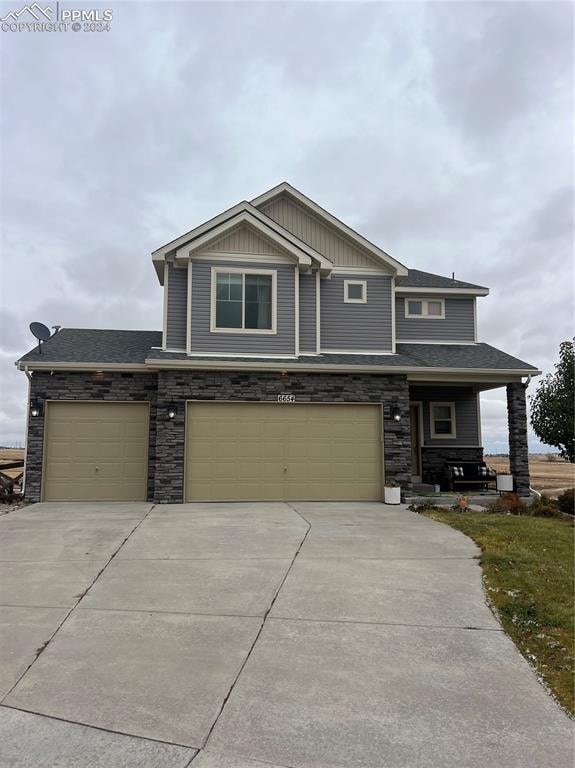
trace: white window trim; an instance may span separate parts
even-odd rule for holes
[[[253,335],[277,335],[277,271],[253,268],[211,267],[211,291],[210,314],[210,333],[236,334]],[[217,273],[231,273],[242,274],[244,277],[246,274],[267,275],[272,277],[272,329],[221,328],[216,327],[216,289]],[[244,321],[243,309],[245,302],[245,280],[244,278],[242,290],[242,324]]]
[[[432,439],[455,439],[457,436],[456,421],[455,402],[429,402],[430,435]],[[434,406],[449,407],[451,411],[451,432],[448,434],[436,434],[435,429]]]
[[[412,297],[405,297],[404,312],[406,319],[417,319],[434,320],[445,319],[445,299],[441,298],[432,298],[428,299]],[[441,302],[441,315],[430,315],[428,312],[428,302]],[[422,303],[422,314],[410,314],[409,309],[409,302],[414,302],[417,301]]]
[[[367,303],[367,280],[344,280],[344,303],[363,304]],[[355,299],[349,298],[348,291],[348,287],[351,285],[360,285],[362,289],[362,297],[359,299]]]

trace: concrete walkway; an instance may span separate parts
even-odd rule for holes
[[[486,606],[475,544],[460,533],[400,508],[373,503],[165,504],[40,504],[0,517],[0,765],[72,768],[271,768],[527,768],[570,768],[573,760],[572,723],[546,693]]]

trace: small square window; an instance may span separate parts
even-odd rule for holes
[[[344,280],[344,303],[367,303],[367,281]]]

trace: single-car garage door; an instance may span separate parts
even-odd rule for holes
[[[239,402],[189,402],[187,406],[186,447],[186,501],[271,500],[377,500],[382,498],[383,443],[381,407],[377,405],[343,404]]]
[[[149,420],[149,404],[141,402],[112,402],[98,401],[90,402],[52,401],[47,403],[44,444],[43,495],[44,501],[146,501],[147,495]]]

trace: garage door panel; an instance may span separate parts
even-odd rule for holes
[[[283,469],[284,465],[283,461],[281,462],[275,462],[264,460],[260,463],[250,462],[244,460],[237,462],[237,480],[258,480],[263,483],[268,482],[277,482],[282,480],[284,471]]]
[[[194,402],[187,405],[186,462],[186,501],[226,500],[341,499],[380,499],[382,495],[382,466],[381,411],[379,405],[333,404],[303,404]]]
[[[147,497],[149,407],[147,403],[107,401],[95,401],[88,403],[67,401],[47,403],[45,430],[45,450],[43,482],[43,499],[47,501],[145,501]]]

